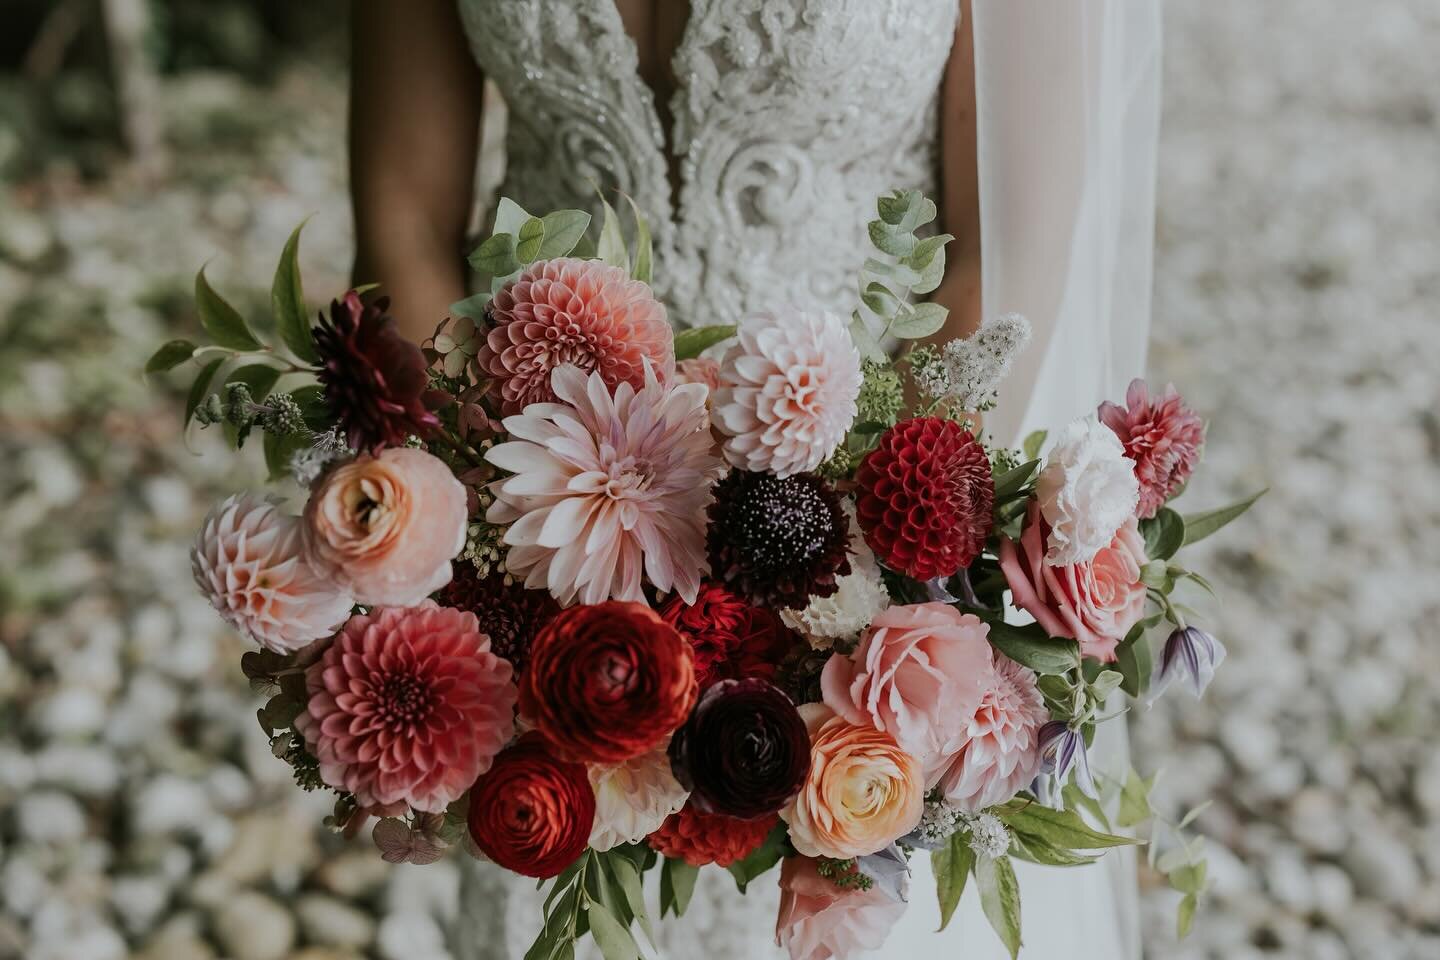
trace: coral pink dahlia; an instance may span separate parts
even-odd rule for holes
[[[564,605],[575,600],[591,605],[611,598],[645,603],[642,578],[662,592],[674,591],[693,603],[705,565],[705,511],[711,500],[711,485],[724,470],[707,427],[706,388],[700,384],[664,385],[650,368],[639,391],[624,381],[611,396],[604,374],[565,364],[554,372],[551,387],[561,402],[531,408],[524,414],[505,418],[505,428],[514,439],[489,449],[486,459],[515,475],[494,483],[495,501],[487,512],[488,522],[508,524],[503,541],[510,546],[506,568],[532,588],[546,588]]]
[[[760,314],[746,319],[739,327],[736,344],[727,351],[721,365],[714,405],[716,427],[728,437],[723,447],[726,458],[734,466],[753,472],[771,472],[782,478],[816,469],[842,441],[857,415],[856,401],[862,382],[860,357],[841,318],[821,311],[783,316]]]
[[[497,293],[489,306],[492,325],[476,359],[481,369],[499,382],[502,413],[518,414],[530,403],[554,400],[550,374],[561,365],[575,365],[585,372],[597,371],[609,390],[624,382],[639,390],[644,386],[647,359],[663,382],[674,373],[673,336],[663,307],[646,284],[630,278],[622,269],[597,261],[561,258],[534,263]]]
[[[1144,380],[1136,378],[1128,387],[1125,408],[1106,401],[1098,410],[1100,420],[1115,433],[1123,444],[1126,456],[1135,461],[1135,471],[1140,490],[1138,516],[1142,519],[1153,517],[1168,498],[1178,492],[1199,462],[1205,434],[1205,423],[1184,401],[1172,384],[1162,394],[1152,397]]]
[[[968,722],[965,745],[951,760],[938,785],[948,801],[965,811],[974,813],[1010,799],[1035,777],[1040,763],[1038,745],[1040,729],[1050,718],[1033,672],[995,651],[990,682],[978,708]]]
[[[308,708],[296,719],[296,728],[318,760],[322,780],[332,787],[353,793],[360,806],[394,815],[406,807],[423,812],[442,812],[483,774],[513,734],[516,691],[510,663],[493,654],[475,615],[427,602],[412,608],[381,608],[351,618],[323,656],[307,670]]]
[[[267,649],[280,654],[292,653],[321,638],[330,636],[348,618],[353,602],[349,594],[337,588],[311,565],[304,554],[299,518],[286,515],[271,504],[246,494],[229,497],[207,515],[191,553],[192,572],[199,588],[227,623],[243,632]]]

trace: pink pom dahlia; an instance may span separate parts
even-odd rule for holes
[[[557,367],[568,364],[600,374],[609,390],[624,382],[639,390],[645,383],[645,360],[655,368],[661,381],[668,380],[674,372],[673,337],[664,308],[645,283],[631,279],[622,269],[596,261],[560,258],[534,263],[496,294],[490,305],[491,327],[476,359],[481,369],[499,381],[502,412],[507,415],[518,414],[530,403],[554,400],[550,376]]]
[[[280,654],[289,654],[335,632],[349,615],[354,601],[317,572],[304,555],[299,518],[283,514],[276,506],[246,494],[229,497],[213,509],[206,518],[191,552],[192,572],[198,587],[225,621],[267,649]]]
[[[1103,403],[1098,410],[1100,420],[1116,434],[1123,444],[1126,456],[1135,461],[1135,471],[1140,490],[1138,517],[1142,519],[1153,517],[1170,497],[1178,492],[1198,464],[1205,438],[1205,424],[1170,384],[1160,396],[1152,397],[1144,380],[1136,378],[1127,389],[1126,408],[1110,402]]]
[[[688,603],[695,600],[705,566],[705,511],[712,498],[711,485],[724,470],[707,429],[706,388],[700,384],[664,385],[650,368],[640,391],[623,381],[611,395],[603,374],[565,365],[553,372],[552,387],[561,402],[529,408],[524,415],[506,417],[505,428],[514,439],[486,451],[488,461],[515,474],[492,485],[496,499],[486,514],[488,522],[510,524],[504,535],[509,572],[525,577],[526,587],[547,588],[562,603],[596,604],[610,598],[644,603],[642,573],[661,592],[677,591]]]
[[[862,378],[859,355],[841,318],[823,311],[782,316],[761,313],[741,323],[735,343],[722,361],[714,404],[715,425],[728,437],[724,445],[725,458],[736,467],[753,472],[771,472],[782,478],[816,469],[840,443],[855,419]]]
[[[1050,719],[1033,672],[995,651],[991,680],[978,708],[968,722],[966,743],[954,757],[940,779],[939,787],[947,800],[964,811],[973,813],[1010,799],[1035,777],[1040,763],[1038,744],[1040,728]]]
[[[323,656],[307,670],[308,706],[296,720],[296,728],[319,763],[321,777],[327,785],[352,793],[362,807],[396,816],[405,809],[439,813],[470,788],[512,736],[517,693],[509,663],[493,654],[474,614],[441,607],[428,600],[413,608],[380,608],[351,618]]]

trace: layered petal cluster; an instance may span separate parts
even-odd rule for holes
[[[588,765],[589,780],[596,797],[596,814],[589,840],[591,848],[602,852],[617,846],[640,841],[657,829],[673,814],[684,806],[689,794],[672,773],[667,750],[668,740],[649,752],[618,763]]]
[[[1199,463],[1205,437],[1205,426],[1199,415],[1186,404],[1173,385],[1168,385],[1162,395],[1152,396],[1145,381],[1137,378],[1128,387],[1125,407],[1106,401],[1098,410],[1099,420],[1117,435],[1127,456],[1133,460],[1140,493],[1138,515],[1142,519],[1153,517],[1169,498],[1178,492]]]
[[[596,802],[584,764],[565,761],[553,755],[541,738],[528,734],[499,754],[490,770],[476,782],[470,793],[468,828],[475,845],[498,866],[526,876],[542,878],[557,876],[584,852],[596,814]]]
[[[1051,636],[1077,639],[1082,655],[1108,662],[1115,659],[1117,645],[1144,615],[1146,590],[1140,572],[1147,561],[1144,541],[1133,516],[1123,523],[1106,546],[1095,553],[1090,561],[1063,566],[1050,565],[1047,556],[1053,534],[1035,501],[1030,503],[1019,542],[1003,539],[998,556],[1016,607],[1028,611]]]
[[[880,949],[906,908],[906,903],[889,896],[877,885],[865,890],[857,886],[842,887],[819,873],[816,861],[810,857],[798,856],[784,859],[780,873],[781,896],[777,920],[776,943],[786,949],[791,960],[848,960],[866,952]]]
[[[1134,462],[1127,457],[1121,441],[1110,428],[1092,419],[1079,419],[1070,423],[1051,451],[1035,485],[1042,515],[1049,527],[1045,562],[1056,567],[1087,563],[1112,540],[1124,522],[1135,517],[1139,498],[1139,487]]]
[[[698,384],[665,386],[650,368],[639,392],[627,380],[615,388],[613,398],[602,372],[585,373],[575,366],[563,366],[553,373],[553,389],[560,402],[537,404],[504,421],[512,440],[492,447],[485,455],[491,463],[515,474],[492,485],[496,499],[487,512],[488,522],[506,525],[507,568],[533,589],[547,589],[562,603],[597,603],[610,598],[644,602],[643,579],[662,592],[675,591],[688,600],[695,600],[705,564],[705,512],[712,499],[711,486],[723,470],[707,428],[706,389]]]
[[[741,819],[721,814],[708,813],[688,803],[648,837],[650,846],[664,856],[683,860],[693,866],[712,864],[727,867],[754,852],[764,841],[779,820],[774,814],[756,819]]]
[[[719,584],[705,583],[693,603],[686,602],[683,597],[674,596],[660,608],[660,615],[690,641],[694,650],[697,681],[702,691],[717,680],[750,677],[773,679],[781,660],[799,641],[774,612],[754,605]]]
[[[802,634],[815,649],[828,649],[837,642],[850,643],[857,642],[862,632],[890,603],[890,597],[882,581],[880,570],[873,553],[863,540],[853,540],[849,573],[836,577],[836,591],[829,596],[814,596],[802,608],[782,610],[780,615],[785,623]]]
[[[336,631],[349,616],[354,600],[312,567],[304,551],[299,519],[280,512],[274,505],[245,493],[228,498],[208,513],[191,552],[192,573],[202,593],[225,621],[269,650],[282,654],[292,653]]]
[[[957,422],[931,416],[903,421],[885,432],[876,448],[864,458],[857,473],[857,517],[867,543],[883,564],[922,582],[949,576],[970,565],[982,550],[993,523],[994,483],[988,456],[980,442]]]
[[[322,656],[306,670],[308,705],[296,720],[296,728],[319,763],[321,777],[329,786],[353,793],[361,807],[401,813],[405,807],[418,811],[441,812],[468,789],[512,736],[516,693],[510,664],[492,653],[474,615],[427,602],[413,608],[381,608],[351,618]]]
[[[1040,767],[1039,730],[1050,718],[1032,671],[1005,657],[996,651],[990,683],[979,706],[965,726],[965,745],[950,761],[938,784],[946,800],[964,812],[976,813],[988,807],[1007,801],[1034,779]]]
[[[464,547],[468,515],[466,490],[442,461],[423,450],[392,446],[373,456],[363,455],[326,473],[312,492],[304,513],[306,546],[314,564],[363,604],[400,607],[415,605],[451,580],[451,561]]]
[[[825,705],[853,724],[869,724],[892,735],[900,747],[920,761],[928,783],[964,741],[967,721],[975,715],[994,679],[987,625],[973,615],[961,613],[945,603],[934,602],[915,605],[891,606],[877,617],[851,656],[832,655],[823,672],[821,681]]]
[[[723,448],[728,462],[743,470],[774,473],[781,478],[816,469],[841,442],[855,419],[862,378],[860,358],[842,318],[824,311],[783,315],[758,313],[740,323],[735,342],[721,362],[714,406],[715,426],[728,437]]]
[[[609,390],[625,382],[638,391],[645,385],[647,365],[655,370],[662,381],[669,381],[674,371],[673,335],[664,308],[647,285],[631,278],[623,269],[594,260],[560,258],[536,262],[498,292],[488,306],[492,325],[476,357],[481,370],[498,381],[502,412],[507,415],[520,414],[529,404],[554,400],[552,373],[566,364],[599,375]]]

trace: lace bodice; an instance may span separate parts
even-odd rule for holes
[[[651,227],[655,245],[655,287],[679,326],[732,322],[747,312],[791,303],[849,313],[858,298],[855,283],[870,245],[865,231],[878,195],[900,186],[935,192],[938,90],[957,22],[957,0],[695,0],[672,63],[677,83],[670,105],[675,175],[652,91],[638,73],[638,55],[613,0],[459,0],[474,55],[509,106],[504,193],[532,211],[598,206],[594,187],[618,189],[633,198]],[[665,957],[733,960],[782,956],[773,943],[777,891],[772,876],[761,879],[743,899],[724,870],[705,869],[686,918],[667,921],[658,931]],[[508,877],[488,865],[469,862],[453,950],[458,960],[507,960],[521,957],[538,928],[542,896],[531,881]]]
[[[633,197],[655,234],[657,290],[680,326],[734,321],[745,312],[785,304],[829,307],[847,314],[856,302],[855,280],[868,250],[865,228],[877,195],[899,186],[935,191],[938,89],[954,33],[957,0],[695,0],[672,64],[678,83],[670,105],[674,120],[669,140],[678,164],[678,182],[672,185],[667,140],[651,90],[639,76],[637,51],[612,0],[459,0],[462,15],[477,61],[498,86],[509,108],[506,178],[501,191],[534,211],[596,204],[594,186],[617,189]]]

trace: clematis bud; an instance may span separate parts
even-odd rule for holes
[[[1090,772],[1083,734],[1061,721],[1050,721],[1041,728],[1038,739],[1041,762],[1040,771],[1031,786],[1031,791],[1041,804],[1058,808],[1060,790],[1073,772],[1075,785],[1087,796],[1098,800],[1099,794]]]
[[[1226,658],[1226,649],[1220,641],[1207,632],[1194,627],[1185,627],[1176,630],[1167,638],[1160,662],[1152,678],[1148,701],[1152,704],[1173,683],[1177,682],[1197,699],[1201,697],[1213,678],[1215,671]]]

